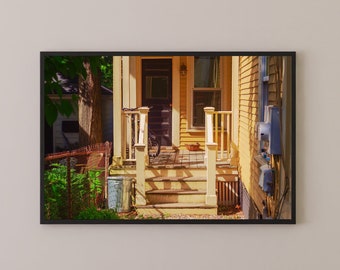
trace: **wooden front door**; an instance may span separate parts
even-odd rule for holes
[[[172,82],[172,59],[142,59],[142,105],[150,107],[149,116],[149,129],[158,139],[162,146],[172,146],[172,140],[171,138],[172,134]]]

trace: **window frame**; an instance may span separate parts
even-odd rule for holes
[[[215,55],[220,57],[219,65],[220,65],[219,69],[220,75],[219,73],[220,79],[220,87],[216,88],[210,87],[194,87],[194,56],[189,56],[188,59],[187,88],[187,132],[205,132],[205,126],[194,126],[193,124],[194,110],[194,106],[193,102],[194,98],[194,91],[220,91],[221,95],[221,106],[220,110],[225,110],[227,106],[226,96],[227,98],[226,89],[226,85],[227,76],[226,72],[227,68],[227,58],[220,55]]]
[[[265,122],[265,107],[269,105],[269,65],[270,57],[268,56],[260,56],[259,59],[259,96],[258,94],[259,110],[258,115],[259,121],[257,122]],[[259,141],[258,146],[258,154],[262,153],[263,146],[263,142]]]
[[[265,106],[269,105],[269,56],[261,56],[260,59],[260,64],[259,87],[260,85],[259,92],[259,122],[264,122]]]
[[[192,100],[193,98],[192,107],[192,124],[193,128],[195,128],[200,129],[205,128],[204,109],[203,111],[204,106],[202,109],[203,119],[202,118],[203,125],[194,125],[195,122],[197,122],[197,118],[196,120],[195,117],[198,118],[199,114],[199,112],[195,109],[197,109],[196,105],[201,105],[202,107],[202,103],[194,103],[195,99],[195,94],[201,93],[208,94],[208,93],[213,95],[213,99],[215,99],[219,98],[219,101],[217,105],[219,105],[219,108],[215,107],[215,110],[218,111],[221,109],[221,99],[222,89],[220,88],[215,88],[207,90],[205,89],[201,89],[197,90],[195,87],[192,91]],[[214,96],[214,94],[218,94],[220,96],[218,97]],[[212,105],[206,105],[209,106],[214,106]],[[196,111],[196,116],[195,114]]]

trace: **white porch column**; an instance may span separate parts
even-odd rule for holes
[[[149,108],[147,107],[141,107],[140,109],[139,107],[140,117],[140,128],[139,133],[138,144],[144,144],[145,146],[145,164],[149,164],[148,149],[148,116]],[[138,162],[138,159],[136,159],[137,161],[135,162]]]
[[[174,56],[172,59],[172,141],[173,145],[178,146],[180,145],[180,56]]]
[[[121,166],[122,162],[122,114],[121,116],[122,108],[122,97],[121,78],[122,74],[121,73],[121,56],[113,56],[113,138],[113,155],[112,166]]]
[[[215,143],[208,143],[206,144],[207,154],[207,183],[206,204],[208,205],[217,205],[216,186],[216,156],[217,144]]]
[[[213,143],[213,114],[215,110],[215,108],[213,107],[206,107],[204,108],[205,114],[205,139],[206,143]]]
[[[135,144],[136,165],[136,205],[138,206],[142,205],[146,205],[145,186],[145,160],[144,162],[145,154],[145,144]]]
[[[213,143],[213,114],[215,110],[215,108],[213,107],[206,107],[204,108],[205,114],[205,144],[206,144],[205,149],[205,153],[204,160],[206,166],[207,164],[207,144],[209,143]]]
[[[129,56],[122,56],[122,68],[123,72],[122,77],[122,97],[123,107],[126,108],[132,108],[131,104],[130,103],[130,94],[131,96],[130,89],[130,67]]]
[[[148,139],[148,114],[150,108],[146,107],[139,108],[140,118],[140,124],[139,131],[138,142],[135,146],[136,166],[136,205],[146,205],[145,192],[145,167],[148,162],[148,149],[147,145]]]
[[[213,114],[216,108],[212,107],[204,107],[205,115],[205,161],[207,168],[207,182],[206,205],[217,205],[216,186],[216,162],[217,144],[213,140]]]
[[[137,107],[137,82],[136,63],[136,56],[129,56],[129,85],[130,97],[129,95],[130,101],[130,107],[134,108]]]

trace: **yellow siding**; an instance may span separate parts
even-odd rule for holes
[[[256,130],[256,123],[258,122],[259,106],[258,98],[259,90],[259,64],[258,57],[247,56],[245,57],[240,57],[239,80],[239,152],[240,174],[242,180],[259,210],[261,210],[261,203],[265,196],[264,192],[261,189],[258,184],[259,174],[259,168],[257,162],[253,159],[258,153],[258,142],[255,136]]]
[[[280,106],[280,102],[282,95],[282,91],[281,87],[282,83],[282,57],[278,56],[274,56],[269,58],[269,99],[268,97],[270,106],[271,105]]]
[[[188,123],[187,118],[188,114],[187,107],[187,77],[189,76],[181,76],[180,79],[180,148],[183,149],[185,148],[185,144],[189,144],[198,142],[200,145],[204,146],[204,132],[194,133],[190,133],[187,131],[188,127]],[[183,62],[188,67],[187,58],[182,56],[180,60],[181,65]]]
[[[274,197],[266,198],[266,195],[258,185],[259,175],[259,166],[254,158],[258,153],[258,142],[256,138],[256,123],[258,122],[259,106],[258,98],[259,90],[259,62],[257,57],[240,57],[239,66],[239,129],[238,133],[239,139],[239,154],[240,176],[254,202],[259,210],[262,211],[262,201],[266,200],[269,206],[269,209],[273,215],[281,191],[279,189],[281,185],[277,183]],[[282,57],[269,57],[269,89],[268,101],[269,105],[281,106],[282,94]],[[281,156],[271,160],[278,176],[282,174]],[[276,181],[282,181],[282,179],[276,179]]]
[[[205,135],[204,130],[200,131],[189,132],[188,121],[188,117],[189,113],[188,110],[191,109],[191,103],[189,107],[187,98],[189,89],[188,90],[188,85],[187,78],[188,80],[188,75],[180,77],[180,148],[182,149],[186,147],[184,145],[198,142],[201,146],[201,148],[204,148],[205,142]],[[226,65],[226,70],[224,70],[224,76],[223,78],[225,86],[224,85],[225,90],[225,94],[227,102],[225,105],[225,110],[231,110],[231,57],[225,57]],[[183,56],[180,59],[180,63],[188,66],[188,58]]]

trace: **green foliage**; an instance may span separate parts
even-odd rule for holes
[[[99,177],[102,172],[103,171],[96,170],[92,170],[88,172],[88,178],[90,186],[90,198],[93,200],[95,200],[98,195],[101,194],[102,190],[102,185],[100,180]]]
[[[58,163],[50,164],[50,169],[45,171],[44,176],[44,201],[45,219],[51,220],[66,219],[68,215],[68,211],[67,204],[68,200],[67,193],[67,167]],[[72,212],[73,216],[77,216],[82,211],[90,207],[99,207],[101,202],[98,198],[101,198],[102,194],[103,186],[102,182],[99,177],[103,171],[97,170],[91,170],[84,174],[80,173],[76,173],[74,169],[70,169],[72,201]]]
[[[45,199],[44,203],[45,209],[45,218],[50,219],[57,219],[66,218],[66,206],[65,202],[67,201],[67,194],[66,190],[67,180],[66,182],[67,176],[67,171],[66,166],[59,164],[51,164],[51,170],[45,171],[44,176],[44,195]]]
[[[87,176],[88,175],[84,174],[75,173],[71,175],[71,182],[72,202],[72,213],[75,214],[79,213],[84,208],[89,205],[89,203],[88,196],[89,198],[88,191]]]
[[[100,70],[101,72],[101,79],[102,85],[110,89],[113,89],[113,68],[112,57],[110,56],[103,56],[101,60]]]
[[[48,125],[52,126],[52,124],[56,121],[58,114],[58,110],[56,106],[52,101],[51,99],[46,96],[45,97],[45,118],[48,124]]]
[[[90,207],[80,212],[76,219],[81,220],[114,220],[119,219],[119,217],[117,213],[114,210],[110,209],[103,210],[99,210],[94,207]]]
[[[92,56],[88,57],[78,56],[46,56],[44,59],[44,105],[45,119],[50,126],[56,121],[59,112],[62,115],[69,116],[76,111],[77,103],[78,99],[76,95],[73,94],[71,99],[66,99],[59,81],[58,80],[57,73],[61,73],[65,78],[74,79],[80,76],[81,77],[86,78],[86,71],[82,64],[86,61],[90,63],[91,70],[94,75],[98,75],[101,79],[101,84],[112,90],[112,57],[106,56]],[[52,99],[48,96],[52,94],[58,95],[59,99]]]

